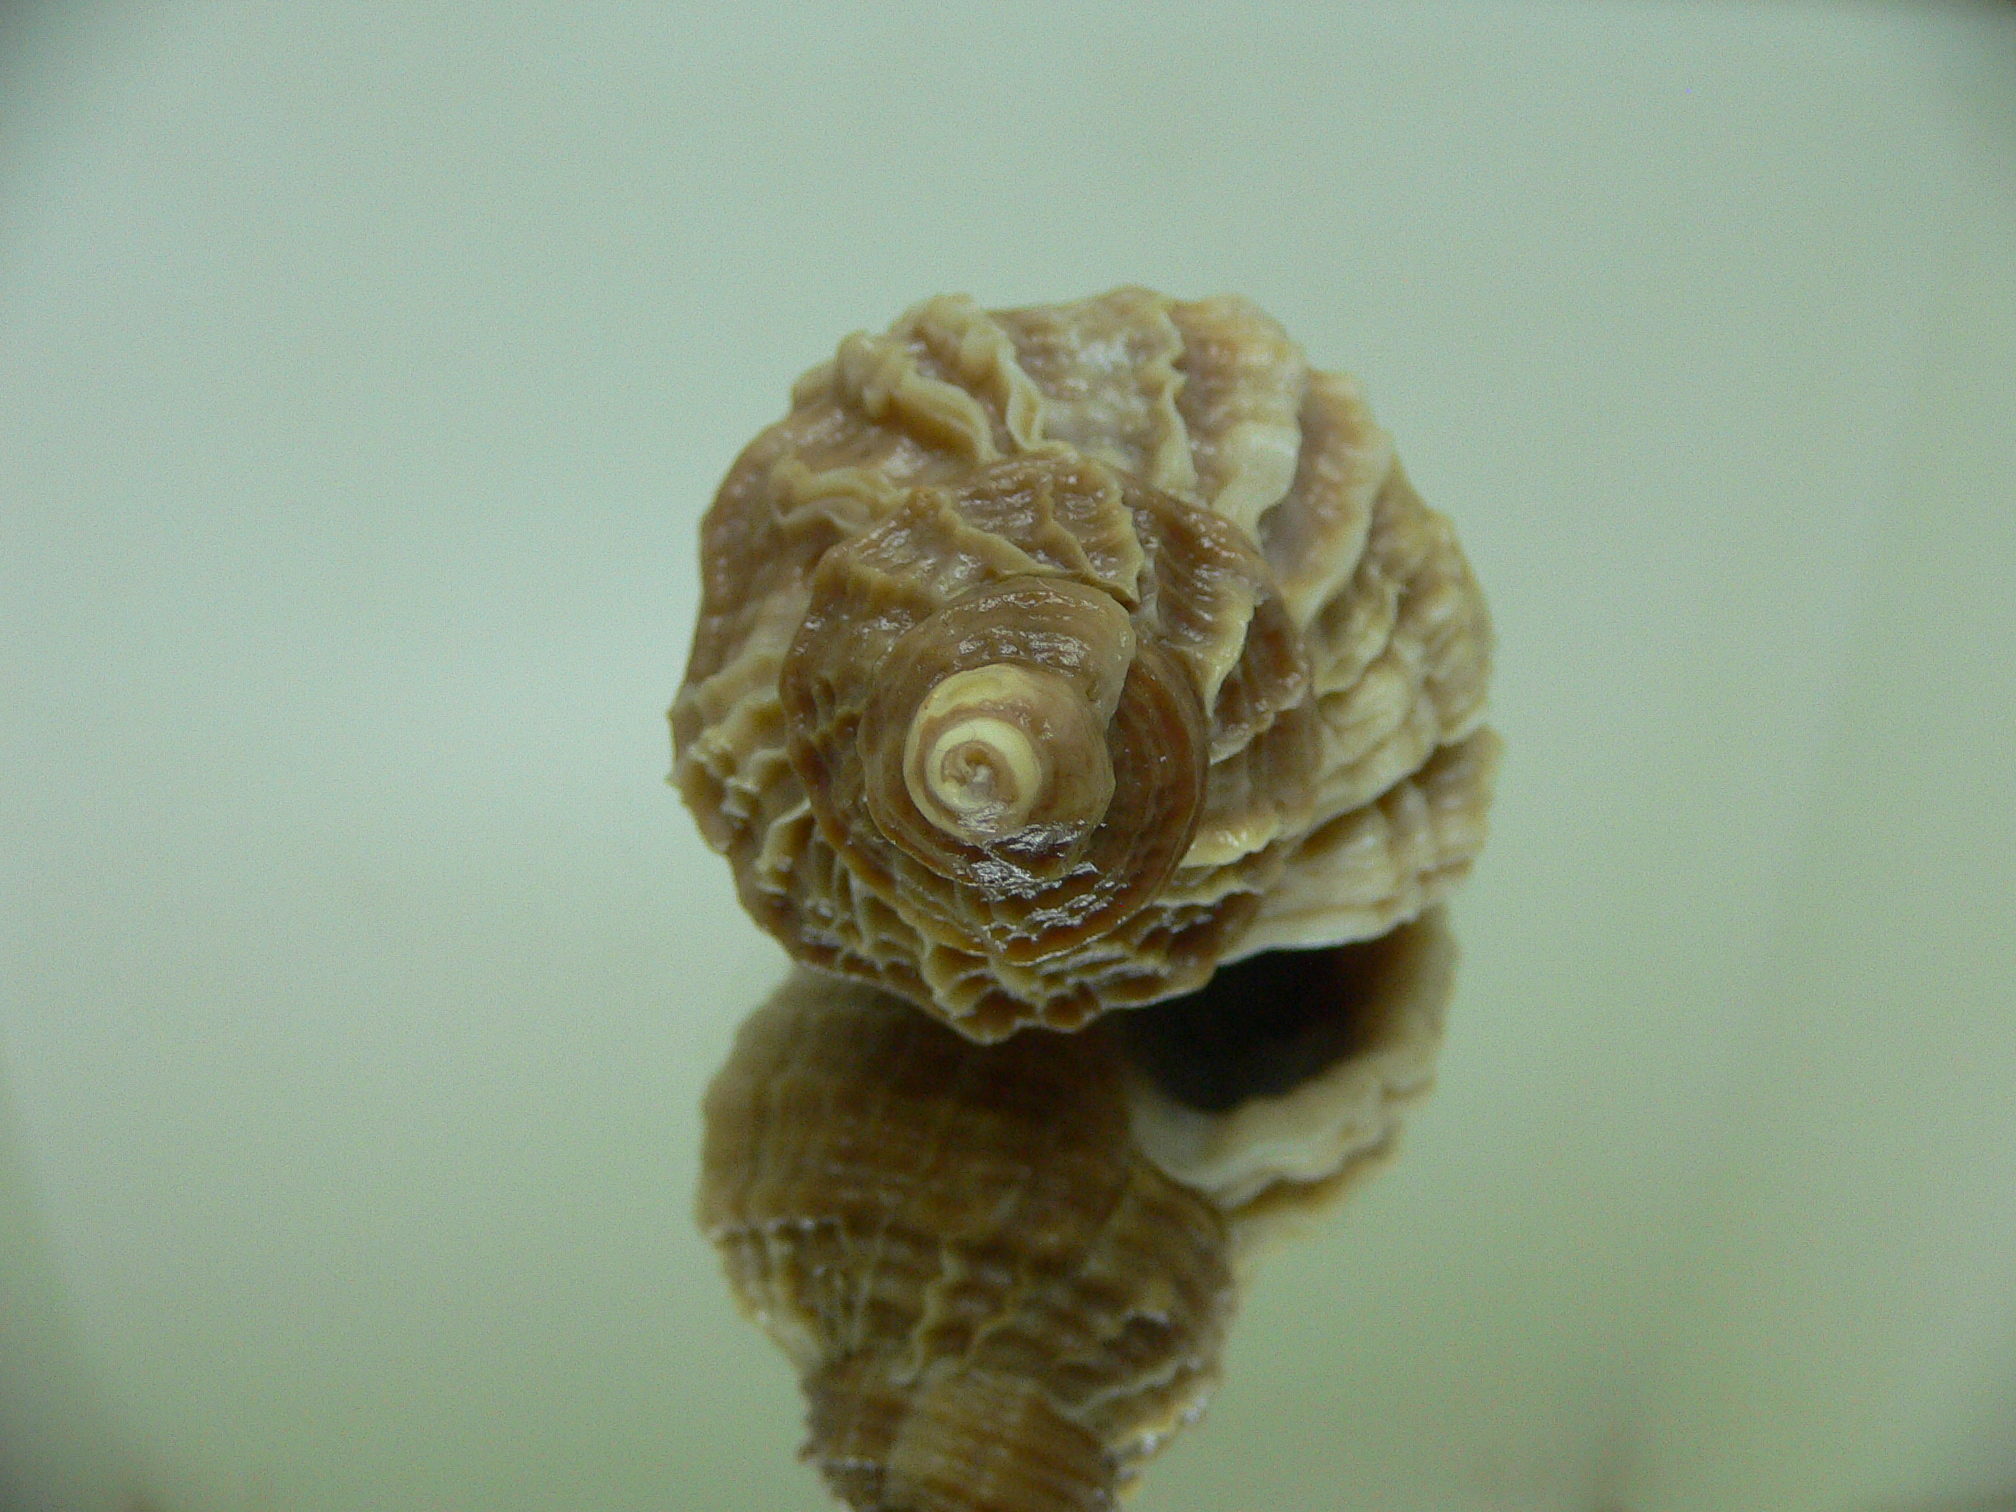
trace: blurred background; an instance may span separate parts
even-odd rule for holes
[[[2016,1505],[2016,611],[2016,9],[2006,5],[1156,5],[112,4],[75,0],[0,11],[0,1506],[90,1512],[819,1508],[790,1369],[731,1302],[691,1216],[702,1087],[783,967],[669,788],[666,724],[696,606],[696,523],[724,469],[838,339],[943,290],[996,306],[1077,298],[1122,283],[1254,298],[1323,366],[1358,373],[1423,495],[1456,521],[1500,632],[1493,720],[1508,740],[1491,845],[1452,913],[1465,955],[1438,1087],[1392,1170],[1258,1277],[1210,1415],[1153,1465],[1133,1509],[1955,1512]]]

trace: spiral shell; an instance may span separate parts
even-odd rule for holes
[[[1144,1005],[1197,988],[1220,963],[1271,947],[1326,945],[1376,936],[1446,894],[1480,848],[1497,746],[1481,723],[1491,644],[1486,610],[1448,523],[1419,502],[1351,379],[1310,370],[1278,325],[1238,298],[1177,302],[1138,288],[1073,304],[989,313],[956,296],[916,306],[885,337],[853,336],[794,388],[792,412],[742,452],[703,524],[703,602],[686,677],[673,708],[674,776],[710,843],[729,855],[744,905],[803,962],[856,977],[931,1009],[973,1039],[998,1039],[1027,1023],[1074,1029],[1109,1008]]]

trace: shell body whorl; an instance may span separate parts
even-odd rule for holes
[[[1420,912],[1464,874],[1481,844],[1497,743],[1481,722],[1491,643],[1486,610],[1448,523],[1419,502],[1350,379],[1309,370],[1280,327],[1240,299],[1180,302],[1128,288],[1074,304],[987,313],[961,297],[926,301],[883,336],[853,335],[794,388],[792,412],[744,449],[703,524],[703,603],[686,677],[674,706],[675,778],[710,843],[730,856],[743,902],[802,962],[866,980],[934,1011],[972,1039],[997,1039],[1028,1023],[1074,1029],[1108,1008],[1148,1004],[1198,987],[1220,963],[1265,948],[1367,939]]]

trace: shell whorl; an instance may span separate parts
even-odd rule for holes
[[[853,335],[794,388],[792,413],[744,449],[703,524],[703,604],[685,680],[672,710],[676,780],[709,842],[729,856],[745,905],[801,962],[871,981],[986,1041],[1028,1024],[1074,1029],[1106,1009],[1151,1003],[1198,987],[1218,965],[1258,950],[1368,939],[1417,914],[1461,879],[1481,845],[1497,746],[1481,722],[1490,658],[1489,619],[1448,523],[1420,503],[1351,380],[1310,370],[1278,325],[1236,298],[1184,302],[1128,288],[1080,303],[988,313],[962,297],[927,300],[883,336]]]
[[[1119,708],[1136,648],[1135,632],[1124,608],[1099,589],[1064,579],[1017,575],[971,589],[905,632],[879,664],[856,740],[863,764],[869,813],[881,832],[938,875],[994,893],[1035,886],[1076,862],[1110,806],[1116,778],[1107,732]],[[807,739],[817,740],[816,712],[810,712]]]
[[[1080,841],[1104,814],[1115,783],[1104,740],[1104,719],[1066,678],[1028,664],[997,662],[953,673],[935,685],[920,703],[906,731],[902,758],[905,789],[919,812],[952,838],[975,848],[1055,835],[1064,850]]]
[[[1224,522],[1085,459],[1042,456],[992,463],[961,485],[920,489],[884,523],[825,552],[777,681],[791,760],[819,834],[856,884],[885,900],[921,940],[911,998],[970,991],[959,1026],[977,1038],[999,1038],[1042,1003],[1045,1023],[1074,1028],[1106,1005],[1088,983],[1123,975],[1110,961],[1116,933],[1167,888],[1203,820],[1214,721],[1200,694],[1200,665],[1239,655],[1224,601],[1241,601],[1249,615],[1273,603],[1259,554]],[[983,826],[945,813],[914,757],[940,750],[955,756],[981,722],[995,727],[996,756],[1025,742],[1041,784],[1022,825]],[[1260,697],[1290,704],[1307,675],[1294,661],[1255,671]],[[1137,559],[1102,580],[1091,565],[1101,537],[1133,546]],[[1250,733],[1292,763],[1297,727]],[[1163,621],[1186,612],[1197,620],[1186,645]],[[1149,952],[1149,979],[1159,989],[1167,952]],[[812,963],[850,969],[851,957],[810,952]],[[1312,745],[1298,749],[1313,776]],[[1074,576],[1056,563],[1083,562]]]

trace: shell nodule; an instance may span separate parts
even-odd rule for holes
[[[1028,1024],[1075,1029],[1110,1008],[1145,1005],[1198,988],[1220,964],[1266,949],[1366,940],[1422,912],[1466,873],[1482,841],[1497,742],[1481,723],[1492,641],[1485,607],[1448,523],[1420,503],[1351,379],[1311,370],[1278,325],[1241,299],[1174,301],[1136,288],[1070,304],[990,312],[958,296],[919,304],[883,336],[853,335],[794,387],[792,412],[743,450],[703,524],[703,603],[686,676],[672,710],[676,780],[709,842],[729,856],[744,904],[801,962],[864,980],[932,1011],[973,1040],[997,1040]]]

